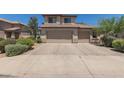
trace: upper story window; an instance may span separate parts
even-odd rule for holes
[[[71,18],[64,18],[64,23],[71,23]]]
[[[49,17],[48,19],[48,23],[56,23],[57,22],[57,18],[55,17]]]

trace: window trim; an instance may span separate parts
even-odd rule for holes
[[[72,18],[68,17],[64,18],[64,23],[72,23]]]
[[[48,23],[57,23],[57,17],[52,17],[48,17]],[[49,19],[51,18],[51,20]]]

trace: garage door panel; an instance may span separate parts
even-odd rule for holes
[[[64,43],[68,42],[72,42],[72,31],[67,31],[69,30],[65,31],[67,30],[51,30],[47,32],[47,42],[49,42],[53,43],[51,42],[56,43],[60,43],[58,42],[62,43],[66,42]]]
[[[78,34],[78,42],[81,43],[85,43],[89,42],[90,35],[89,31],[79,31]]]
[[[56,39],[47,39],[47,42],[50,43],[72,43],[72,41],[67,39],[60,39],[62,40],[58,39],[60,40]]]

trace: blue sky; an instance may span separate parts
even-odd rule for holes
[[[77,17],[76,22],[81,22],[91,25],[97,25],[97,22],[101,19],[115,17],[119,17],[123,15],[124,15],[124,14],[78,14]],[[30,17],[35,16],[37,17],[39,22],[39,26],[41,26],[41,25],[44,20],[41,14],[0,14],[0,18],[4,18],[12,21],[18,21],[22,23],[27,24],[30,18]]]

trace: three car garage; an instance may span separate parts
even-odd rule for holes
[[[41,36],[42,38],[42,42],[55,43],[86,43],[90,42],[90,38],[92,30],[92,27],[81,25],[81,26],[74,24],[76,25],[71,24],[73,25],[66,25],[68,24],[64,25],[60,24],[62,25],[47,25],[49,24],[45,25],[45,23],[42,28],[42,36]]]
[[[84,30],[77,30],[75,35],[75,31],[71,30],[58,30],[54,29],[56,30],[47,30],[46,33],[46,42],[51,43],[73,43],[73,38],[74,38],[78,39],[76,41],[79,43],[88,43],[90,40],[90,31]]]

